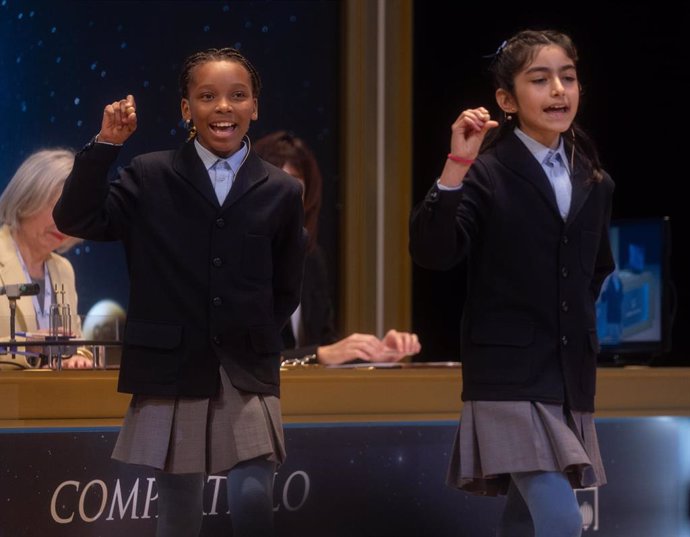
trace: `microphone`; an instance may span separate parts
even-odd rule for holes
[[[10,299],[16,299],[22,296],[29,296],[38,295],[40,290],[38,283],[20,283],[18,284],[11,284],[0,287],[0,295],[6,295]]]

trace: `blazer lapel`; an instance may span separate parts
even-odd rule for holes
[[[269,175],[261,160],[251,149],[248,156],[238,172],[228,195],[223,204],[223,209],[231,206],[258,184],[266,180]]]
[[[211,183],[209,175],[197,153],[192,142],[187,142],[176,153],[173,164],[174,169],[206,199],[215,207],[219,207],[218,199]],[[250,150],[246,160],[241,167],[225,200],[222,207],[226,208],[232,205],[257,184],[265,180],[269,175],[261,160],[254,152]]]
[[[588,176],[585,172],[585,167],[580,159],[576,159],[573,172],[571,175],[572,191],[572,195],[570,208],[566,222],[566,224],[570,224],[576,217],[584,205],[587,198],[592,190],[592,182],[587,182]]]
[[[518,138],[511,132],[502,142],[498,144],[496,150],[497,156],[501,162],[511,169],[518,175],[532,184],[552,208],[557,216],[561,218],[553,188],[546,175],[541,165]],[[591,190],[591,184],[587,183],[588,176],[581,159],[576,158],[574,168],[571,173],[572,193],[571,202],[566,223],[572,222],[582,208]]]
[[[505,137],[503,141],[497,144],[496,151],[497,158],[517,175],[532,184],[544,199],[547,204],[551,206],[556,215],[561,218],[554,191],[541,165],[527,148],[514,133],[510,133]]]
[[[193,141],[187,142],[176,152],[173,163],[173,168],[208,201],[215,207],[220,207],[208,173],[203,163],[196,152]]]

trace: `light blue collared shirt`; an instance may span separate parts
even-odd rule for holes
[[[541,165],[554,191],[561,216],[564,220],[567,218],[572,196],[572,184],[570,180],[570,172],[567,158],[565,152],[563,138],[560,138],[558,148],[555,150],[545,146],[532,138],[516,127],[514,131],[516,135],[523,143]],[[554,159],[557,153],[560,157],[560,163]]]
[[[208,173],[218,200],[222,206],[230,190],[236,176],[245,160],[249,150],[248,145],[244,140],[240,149],[229,157],[222,159],[201,145],[196,138],[194,141],[195,148]]]
[[[548,177],[549,173],[549,169],[544,163],[551,154],[555,153],[559,153],[568,173],[570,173],[568,160],[565,151],[563,139],[561,136],[558,148],[554,150],[546,146],[535,140],[516,127],[514,131],[516,135],[524,144],[542,166]]]

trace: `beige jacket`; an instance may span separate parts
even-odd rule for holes
[[[80,333],[74,270],[70,262],[65,258],[53,252],[47,261],[47,266],[52,285],[64,286],[64,297],[65,303],[70,305],[72,315],[73,331]],[[26,277],[24,273],[8,226],[3,224],[0,228],[0,282],[2,286],[26,282]],[[31,297],[22,297],[16,301],[16,331],[32,332],[38,329],[33,301]],[[0,298],[0,339],[7,340],[10,333],[10,313],[9,300],[3,294]],[[0,354],[0,369],[6,369],[29,366],[23,356],[17,356],[13,360],[18,362],[15,367],[11,356],[7,354]]]

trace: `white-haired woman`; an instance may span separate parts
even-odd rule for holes
[[[0,197],[0,285],[5,286],[22,283],[35,283],[39,285],[39,295],[20,297],[16,302],[15,327],[18,332],[46,332],[49,327],[49,313],[51,303],[62,302],[64,289],[64,303],[69,304],[75,328],[79,329],[77,313],[77,297],[73,267],[68,260],[55,252],[64,252],[79,241],[58,231],[52,217],[52,211],[60,195],[65,181],[73,166],[74,152],[64,149],[50,149],[35,152],[22,163]],[[4,293],[0,298],[0,339],[7,339],[10,333],[10,302]],[[91,354],[85,349],[77,349],[75,354],[61,362],[64,368],[92,367]],[[0,354],[0,369],[9,367],[24,368],[36,365],[35,361],[27,359],[24,355]],[[57,284],[61,296],[56,297],[53,290]]]

